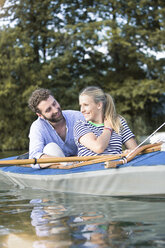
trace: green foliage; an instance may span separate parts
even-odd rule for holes
[[[78,94],[81,89],[89,85],[98,85],[114,97],[118,113],[122,114],[128,121],[136,135],[145,134],[160,125],[164,120],[165,113],[164,108],[165,93],[164,74],[164,67],[165,59],[156,57],[156,53],[164,51],[165,37],[164,33],[165,23],[165,4],[163,0],[150,1],[146,0],[98,1],[69,0],[65,1],[37,0],[33,1],[25,0],[9,0],[6,8],[2,3],[3,11],[0,15],[0,19],[10,20],[10,25],[0,28],[0,137],[1,141],[0,150],[15,149],[28,149],[28,135],[30,124],[37,117],[27,108],[27,101],[32,91],[39,87],[44,87],[52,90],[63,109],[78,109]],[[99,50],[104,48],[106,51]]]

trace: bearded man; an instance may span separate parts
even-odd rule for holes
[[[38,117],[32,124],[30,128],[29,137],[29,158],[43,158],[55,156],[72,156],[77,155],[77,147],[74,141],[73,130],[74,125],[77,120],[85,120],[81,112],[72,110],[63,110],[62,112],[60,105],[53,95],[51,91],[47,89],[40,88],[40,89],[35,90],[32,94],[29,99],[28,104],[30,108]],[[38,168],[35,165],[34,168]],[[42,167],[42,165],[39,166]]]

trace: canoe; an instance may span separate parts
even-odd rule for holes
[[[0,180],[2,180],[6,183],[24,188],[28,188],[51,191],[58,192],[62,192],[108,196],[132,196],[161,195],[165,195],[165,151],[156,151],[145,154],[138,155],[128,163],[118,165],[116,168],[105,168],[105,162],[98,163],[70,169],[54,169],[50,168],[40,169],[34,169],[30,167],[26,167],[14,165],[10,166],[0,166]],[[8,160],[16,159],[17,156],[3,159],[3,161]]]

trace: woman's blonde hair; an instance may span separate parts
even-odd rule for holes
[[[112,128],[118,133],[119,133],[121,126],[121,122],[120,120],[121,116],[116,113],[116,110],[115,105],[113,99],[110,94],[104,93],[104,92],[101,88],[94,86],[90,86],[88,87],[87,87],[80,92],[79,96],[83,95],[87,95],[92,97],[95,103],[102,102],[103,104],[103,118],[106,118],[110,123]]]

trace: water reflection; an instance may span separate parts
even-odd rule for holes
[[[68,216],[64,217],[66,209],[63,205],[59,204],[57,204],[47,199],[34,199],[30,201],[30,204],[34,205],[34,207],[31,213],[31,223],[35,228],[36,235],[39,237],[49,237],[49,240],[45,239],[40,240],[35,242],[35,247],[40,247],[42,244],[42,247],[46,248],[53,247],[65,247],[72,244],[71,243],[70,232],[69,227],[67,224]]]
[[[42,200],[38,199],[34,199],[29,202],[34,205],[31,215],[31,224],[35,227],[36,235],[39,237],[49,237],[49,241],[45,240],[35,242],[35,247],[40,247],[41,245],[46,248],[49,247],[65,247],[67,244],[67,247],[71,246],[72,247],[78,245],[78,247],[109,247],[110,244],[112,248],[113,247],[117,247],[113,244],[115,240],[120,240],[121,243],[124,239],[128,238],[128,233],[126,233],[122,227],[117,224],[119,223],[114,221],[106,223],[105,224],[103,220],[105,216],[102,214],[98,215],[97,211],[93,211],[83,212],[78,215],[68,215],[67,210],[63,205],[53,203],[53,206],[51,206],[51,202],[46,199]]]
[[[0,247],[42,248],[85,247],[110,247],[114,248],[133,247],[165,247],[165,198],[123,198],[101,197],[66,194],[57,194],[49,192],[44,192],[31,190],[9,189],[0,191]]]

